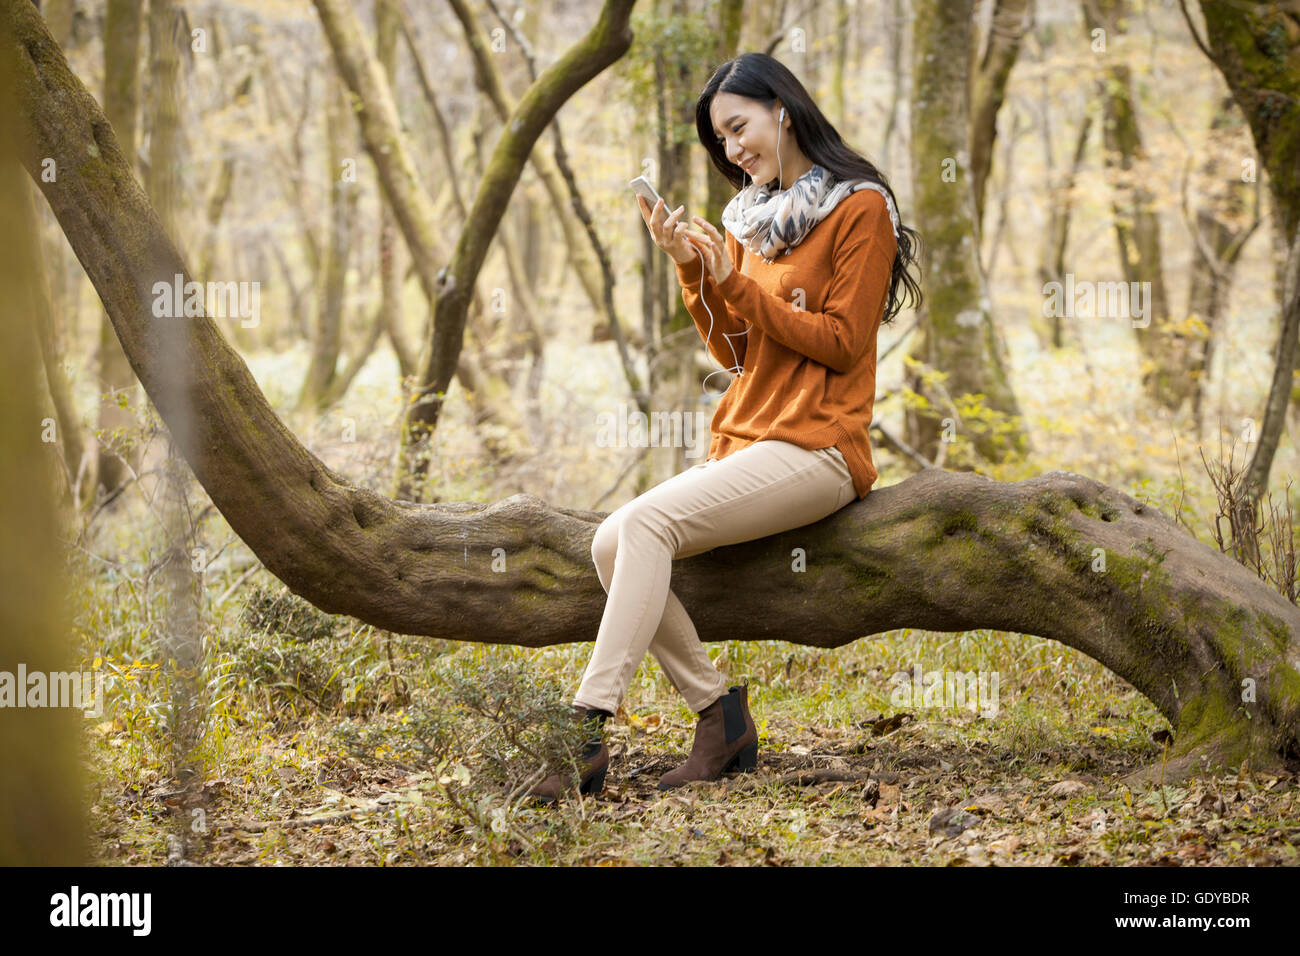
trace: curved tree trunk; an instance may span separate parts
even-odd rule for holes
[[[1248,761],[1256,770],[1300,754],[1300,610],[1230,558],[1197,541],[1161,512],[1083,476],[1058,471],[1014,484],[929,469],[812,525],[683,560],[674,567],[674,585],[705,641],[730,638],[740,601],[750,623],[747,638],[834,647],[902,626],[946,631],[991,628],[1045,636],[1079,649],[1123,677],[1154,702],[1175,727],[1176,749],[1166,779],[1197,770],[1203,756],[1215,767]],[[127,356],[170,429],[201,483],[232,528],[291,590],[328,612],[345,613],[391,631],[468,641],[542,645],[592,639],[605,601],[590,562],[590,543],[602,513],[551,508],[534,496],[516,495],[496,503],[414,504],[352,487],[303,447],[271,410],[243,361],[206,316],[182,323],[153,317],[147,294],[156,280],[187,270],[134,179],[98,106],[74,76],[34,10],[22,0],[0,2],[0,53],[17,56],[24,166],[38,172],[42,157],[54,157],[65,174],[40,186],[111,316]],[[796,547],[815,557],[803,574],[790,575],[790,553]],[[159,358],[178,346],[185,361]]]

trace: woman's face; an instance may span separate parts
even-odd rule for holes
[[[778,101],[769,108],[758,101],[727,92],[719,92],[711,100],[710,113],[714,132],[729,161],[743,169],[754,182],[765,183],[777,177],[780,170],[790,170],[798,164],[799,151],[790,127],[791,120],[788,113],[781,122],[785,128],[780,131],[780,164],[777,151],[778,131],[777,118],[780,114],[782,104]]]

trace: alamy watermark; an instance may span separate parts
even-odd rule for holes
[[[28,671],[24,663],[19,663],[17,673],[0,670],[0,708],[26,708],[69,707],[84,710],[86,718],[97,718],[103,715],[103,692],[104,680],[102,671],[66,672]]]
[[[135,936],[148,936],[151,931],[151,892],[111,893],[81,892],[78,885],[72,885],[68,893],[57,893],[51,896],[50,925],[56,927],[129,927]]]
[[[891,676],[890,682],[894,687],[890,699],[893,706],[899,709],[966,708],[985,718],[995,718],[999,710],[998,696],[1000,675],[998,671],[955,671],[948,669],[938,669],[923,672],[918,663],[910,671],[898,671]]]
[[[648,416],[638,409],[629,413],[627,403],[619,403],[618,412],[601,412],[596,416],[597,432],[596,439],[598,447],[685,447],[685,457],[693,459],[708,451],[711,438],[707,414],[703,412],[653,412]]]
[[[1132,328],[1147,328],[1150,324],[1150,282],[1096,282],[1085,280],[1076,282],[1073,273],[1066,273],[1065,282],[1051,281],[1044,283],[1042,292],[1046,298],[1043,305],[1043,316],[1048,317],[1101,317],[1105,318],[1132,317]]]
[[[177,273],[172,282],[162,281],[155,282],[152,289],[154,296],[152,314],[156,317],[239,317],[243,328],[256,327],[260,321],[260,282],[236,281],[199,283],[193,280],[184,283],[184,275]]]

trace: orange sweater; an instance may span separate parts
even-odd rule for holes
[[[877,335],[884,311],[896,245],[886,199],[874,189],[863,189],[846,196],[798,245],[769,264],[759,255],[744,249],[735,237],[723,230],[733,269],[723,283],[717,285],[698,257],[676,266],[684,302],[704,340],[711,321],[699,294],[702,271],[704,275],[703,293],[714,318],[707,350],[726,369],[741,363],[745,374],[735,377],[718,403],[711,425],[710,458],[722,458],[761,439],[783,440],[814,451],[832,445],[840,450],[852,474],[858,499],[865,497],[878,476],[872,460],[868,429],[872,419],[876,380]],[[747,327],[741,316],[750,321],[749,334],[724,338],[723,333],[739,333]],[[741,272],[747,260],[748,276]]]

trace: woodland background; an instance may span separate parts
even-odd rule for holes
[[[258,283],[260,320],[213,317],[279,418],[341,481],[383,496],[430,504],[535,496],[557,511],[607,511],[693,463],[682,448],[603,447],[598,416],[634,410],[713,414],[699,381],[712,370],[666,257],[651,244],[626,181],[645,172],[667,197],[718,222],[731,189],[707,164],[693,127],[694,100],[715,66],[744,50],[770,51],[796,73],[843,136],[881,169],[925,244],[925,307],[882,328],[873,445],[882,489],[933,467],[1014,482],[1057,469],[1088,476],[1166,512],[1202,543],[1228,552],[1294,605],[1295,335],[1287,352],[1288,254],[1295,256],[1295,181],[1276,185],[1233,91],[1209,54],[1214,4],[1033,2],[657,2],[630,5],[631,45],[560,101],[515,177],[498,150],[548,71],[603,14],[600,3],[199,2],[43,2],[39,8],[71,71],[98,100],[166,234],[198,280]],[[19,424],[48,423],[40,457],[14,460],[33,486],[48,489],[57,535],[10,527],[9,562],[64,571],[64,597],[8,579],[64,665],[109,675],[105,717],[5,714],[5,741],[35,740],[66,798],[66,838],[6,845],[5,861],[89,859],[106,863],[561,863],[1296,863],[1295,774],[1239,772],[1139,787],[1120,777],[1161,760],[1170,725],[1148,698],[1096,660],[1056,641],[1007,631],[898,628],[832,650],[800,641],[747,639],[744,622],[708,648],[729,680],[748,680],[760,732],[760,774],[662,797],[652,784],[688,750],[694,718],[648,656],[609,731],[616,759],[602,798],[540,812],[509,797],[537,754],[562,746],[557,721],[584,667],[594,633],[540,648],[485,632],[481,642],[405,634],[311,606],[270,573],[185,466],[57,216],[30,184],[39,296],[19,315],[42,358],[11,378],[31,401]],[[1046,316],[1044,284],[1070,273],[1077,282],[1149,281],[1156,300],[1149,330],[1122,316]],[[911,671],[999,672],[1000,710],[992,720],[958,706],[899,706],[891,676]],[[1287,4],[1252,4],[1291,85],[1300,90],[1300,17]],[[360,61],[381,68],[400,130],[401,150],[375,154],[395,131],[370,127]],[[1242,502],[1260,502],[1258,531],[1240,528]],[[443,296],[446,274],[472,277],[471,291]],[[176,579],[178,546],[199,575]],[[415,176],[383,169],[399,152]],[[77,749],[44,747],[61,732]]]

